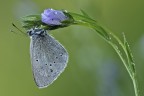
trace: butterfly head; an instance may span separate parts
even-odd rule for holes
[[[27,32],[29,36],[37,35],[42,36],[46,35],[46,30],[39,28],[33,28],[27,31]]]

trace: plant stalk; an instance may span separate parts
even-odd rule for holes
[[[74,20],[77,21],[73,24],[76,25],[74,24],[79,25],[80,25],[92,28],[93,29],[96,31],[97,31],[98,34],[107,42],[112,46],[122,61],[124,65],[130,76],[130,77],[132,80],[134,88],[135,96],[140,96],[140,94],[137,80],[136,75],[136,71],[132,69],[133,66],[131,65],[135,63],[133,62],[131,62],[129,56],[128,52],[125,46],[121,40],[115,35],[110,31],[98,24],[95,20],[85,17],[81,15],[75,14],[71,14],[74,15],[78,18],[78,20]],[[111,37],[115,39],[121,47],[123,50],[127,58],[125,61],[125,56],[124,58],[117,45],[118,44],[113,43],[113,40],[112,42]],[[82,17],[82,20],[79,19],[81,19]],[[135,70],[135,65],[134,68]],[[108,33],[108,37],[107,35]]]

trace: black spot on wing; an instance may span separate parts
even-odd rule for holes
[[[54,70],[50,69],[51,72],[54,72],[52,71]]]

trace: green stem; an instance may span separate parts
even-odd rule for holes
[[[126,69],[128,72],[132,80],[134,88],[135,94],[135,96],[140,96],[138,84],[136,76],[136,71],[134,74],[132,71],[130,67],[129,65],[128,67],[128,65],[124,59],[121,55],[118,50],[117,51],[113,43],[111,42],[108,43],[115,49],[115,50],[119,56],[123,63],[126,68]]]
[[[136,76],[136,74],[134,74],[133,79],[132,79],[134,87],[135,93],[136,96],[140,96],[140,94],[138,84]]]
[[[135,63],[134,62],[130,60],[129,54],[126,48],[126,47],[120,39],[110,31],[107,29],[103,27],[94,20],[84,16],[77,14],[70,13],[73,15],[78,18],[77,19],[77,21],[76,19],[74,24],[80,25],[92,28],[93,29],[103,38],[104,38],[104,40],[112,46],[122,61],[131,78],[133,83],[135,94],[135,96],[140,96],[139,91],[139,89],[136,76],[136,71],[132,69],[134,68],[132,67],[136,67],[131,65]],[[117,44],[113,43],[113,40],[112,42],[111,37],[115,39],[122,48],[127,58],[127,62],[125,59],[122,54],[118,48]]]
[[[123,44],[120,39],[111,32],[110,32],[112,36],[118,41],[124,51],[126,55],[128,60],[128,64],[126,64],[125,60],[123,60],[123,57],[120,56],[119,53],[117,52],[124,65],[124,64],[131,78],[133,83],[133,86],[134,86],[135,96],[140,96],[140,93],[139,93],[139,87],[138,86],[137,78],[136,78],[136,71],[134,73],[132,69],[130,62],[131,63],[129,59],[128,54],[126,49],[125,46]],[[112,45],[112,44],[109,44]],[[115,49],[115,48],[114,49]],[[115,50],[116,51],[116,50]]]
[[[122,55],[118,49],[116,48],[118,48],[117,45],[113,44],[112,42],[108,42],[114,49],[120,58],[126,68],[126,69],[128,72],[131,78],[133,77],[129,68],[129,66],[127,66],[127,64],[125,60],[122,56]]]

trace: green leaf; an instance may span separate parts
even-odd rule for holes
[[[35,27],[38,27],[42,25],[43,23],[41,21],[41,16],[39,15],[29,15],[21,18],[22,22],[22,24],[23,28],[28,29]]]
[[[111,40],[110,36],[109,35],[105,30],[105,29],[100,26],[96,25],[92,25],[96,27],[94,29],[105,39],[109,41]]]
[[[131,50],[127,41],[124,33],[123,32],[124,44],[124,45],[128,54],[127,54],[130,61],[130,63],[134,72],[135,72],[135,67],[134,60]]]
[[[135,63],[134,62],[133,56],[131,50],[127,41],[124,33],[123,32],[124,42],[125,48],[126,48],[131,61],[131,62]]]
[[[64,24],[65,27],[66,26],[68,26],[74,23],[74,20],[72,16],[67,12],[63,11],[63,13],[70,19],[65,20],[61,22],[62,24],[62,28]]]
[[[81,9],[82,14],[86,17],[90,18],[90,17],[86,12]]]
[[[93,24],[97,22],[97,21],[94,20],[90,18],[76,13],[68,12],[68,14],[69,14],[73,17],[75,21],[80,20],[82,20],[88,22],[93,23]]]
[[[95,32],[99,32],[97,33],[105,39],[109,41],[110,40],[110,36],[109,35],[105,30],[104,28],[103,28],[99,25],[98,24],[95,20],[92,19],[88,16],[87,16],[85,12],[83,10],[83,14],[85,14],[84,16],[79,14],[73,13],[68,13],[72,15],[75,21],[75,24],[86,26],[94,29],[95,30],[97,31]]]
[[[33,21],[34,22],[41,21],[41,16],[39,15],[29,15],[21,18],[22,20],[22,22]]]

